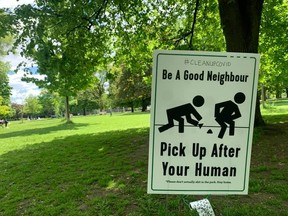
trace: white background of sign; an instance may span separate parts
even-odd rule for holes
[[[256,94],[258,78],[259,54],[179,51],[155,51],[154,55],[153,70],[151,118],[150,136],[149,159],[148,188],[148,193],[179,194],[248,194],[248,185],[250,161]],[[175,107],[192,102],[192,100],[196,95],[200,95],[206,100],[202,107],[195,107],[202,117],[200,123],[204,124],[202,128],[196,127],[190,124],[185,121],[184,133],[178,133],[178,123],[174,120],[175,126],[161,133],[157,128],[168,123],[166,110]],[[242,104],[237,104],[242,115],[240,118],[235,120],[235,132],[234,136],[229,136],[229,126],[222,139],[218,137],[220,126],[215,120],[214,113],[215,104],[229,100],[234,101],[234,95],[239,92],[245,93],[246,99]],[[237,171],[236,176],[195,176],[195,169],[196,163],[202,163],[202,167],[218,167],[230,169],[230,167],[235,167]],[[208,76],[208,71],[213,71],[213,74],[229,74],[232,72],[234,76],[239,75],[248,75],[247,82],[233,82],[227,81],[222,84],[217,80],[207,80]],[[238,157],[211,157],[212,148],[216,142],[218,149],[221,143],[232,149],[240,148]],[[161,142],[171,143],[171,146],[179,146],[180,142],[185,148],[185,156],[169,156],[166,151],[160,156]],[[184,170],[187,165],[187,175],[176,175],[170,175],[167,173],[170,165],[182,167]],[[206,155],[200,160],[199,156],[193,156],[192,151],[193,143],[199,143],[199,147],[204,147],[200,150],[206,150]],[[204,73],[203,80],[184,80],[184,70],[187,70],[194,75]],[[171,75],[171,80],[163,75],[163,70],[167,70]],[[168,163],[165,176],[164,171],[163,163]],[[180,78],[176,79],[178,69]],[[208,133],[208,129],[212,131],[212,134]]]

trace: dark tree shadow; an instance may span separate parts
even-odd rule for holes
[[[1,134],[1,138],[8,138],[20,136],[24,136],[22,137],[29,136],[34,134],[38,134],[38,135],[51,133],[56,131],[67,130],[78,130],[79,128],[88,126],[88,124],[82,123],[77,123],[69,124],[63,123],[56,126],[47,127],[43,128],[37,128],[29,129],[29,127],[26,127],[28,126],[23,124],[24,129],[25,127],[27,128],[20,131],[16,131],[10,132],[3,134]]]
[[[288,123],[288,114],[276,114],[274,115],[265,115],[264,118],[265,122],[268,124]]]
[[[95,134],[75,135],[63,138],[57,138],[50,142],[35,144],[20,150],[15,150],[2,155],[0,159],[0,200],[1,204],[0,211],[0,215],[8,215],[35,214],[49,215],[45,209],[52,205],[56,208],[65,208],[68,206],[76,211],[82,208],[90,215],[96,215],[91,212],[94,207],[90,206],[95,198],[100,197],[104,198],[110,193],[119,195],[119,200],[125,199],[125,190],[141,190],[144,194],[146,190],[146,186],[148,159],[148,128],[140,129],[132,129],[121,131],[113,131]],[[70,215],[62,209],[61,213],[56,211],[55,215]],[[62,129],[62,126],[49,128],[49,132],[56,130]],[[47,133],[47,129],[43,130],[39,129],[36,133]],[[11,205],[15,210],[11,212]],[[15,136],[22,134],[12,134]]]

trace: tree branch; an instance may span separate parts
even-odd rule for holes
[[[197,18],[197,14],[199,9],[199,0],[196,0],[196,3],[194,12],[193,17],[193,21],[191,31],[187,32],[183,34],[182,35],[180,38],[174,38],[175,42],[174,42],[177,47],[182,39],[183,40],[187,41],[188,44],[188,40],[185,38],[188,37],[190,35],[191,35],[190,38],[189,47],[192,51],[193,40],[195,27]]]
[[[191,34],[189,46],[189,47],[192,51],[193,41],[194,31],[196,23],[197,18],[197,14],[199,6],[199,0],[196,0],[196,3],[194,13],[193,21],[192,25]]]
[[[87,18],[88,17],[82,17],[80,18],[86,22],[81,22],[77,25],[72,28],[67,32],[66,33],[67,38],[73,31],[79,28],[84,25],[88,20],[89,24],[89,27],[87,28],[91,28],[93,25],[93,21],[90,19],[94,18],[92,19],[98,19],[100,15],[104,8],[106,8],[107,5],[109,0],[103,0],[103,2],[99,9],[97,10],[99,11],[95,11],[91,16]]]

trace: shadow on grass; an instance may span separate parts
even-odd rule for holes
[[[265,121],[265,123],[270,124],[284,123],[288,123],[288,114],[274,114],[272,115],[264,115],[263,117]]]
[[[146,192],[148,145],[148,128],[142,128],[138,129],[130,129],[122,131],[113,131],[95,134],[81,135],[74,135],[62,139],[58,138],[45,144],[41,143],[26,147],[25,149],[17,150],[1,155],[0,162],[0,215],[82,215],[80,214],[96,215],[100,212],[104,215],[126,215],[127,209],[131,209],[131,204],[135,205],[135,196],[143,196]],[[61,129],[66,129],[66,127],[61,126],[42,129],[36,129],[36,133],[45,133]],[[113,198],[105,201],[110,203],[102,203],[108,197]],[[117,203],[116,199],[123,200]],[[79,125],[74,125],[76,129]],[[15,136],[22,134],[12,134]]]
[[[146,111],[144,112],[126,112],[121,114],[127,116],[132,115],[142,115],[149,114],[151,113]]]
[[[26,127],[28,126],[23,124],[23,127],[25,127],[28,129],[24,129],[20,131],[6,132],[8,133],[1,134],[1,138],[8,138],[20,136],[29,136],[34,134],[38,134],[38,135],[51,133],[56,131],[65,130],[76,130],[82,127],[85,127],[89,125],[90,124],[80,123],[75,123],[71,124],[63,123],[56,126],[47,127],[41,128],[32,128],[30,129]]]
[[[167,215],[171,216],[190,215],[197,215],[181,205],[181,200],[174,195],[146,195],[148,156],[148,128],[140,128],[117,131],[113,131],[94,134],[84,134],[55,139],[51,142],[35,144],[24,149],[12,151],[0,156],[0,215],[111,215]],[[272,134],[263,133],[253,147],[250,186],[249,196],[214,196],[210,198],[214,206],[216,215],[234,216],[243,215],[251,216],[258,215],[286,215],[287,209],[287,162],[287,144]],[[287,141],[287,133],[281,132],[276,136],[282,135],[283,140]],[[194,200],[192,196],[185,197],[190,201]],[[286,128],[282,130],[288,131],[288,124]]]
[[[286,97],[285,99],[281,99],[271,100],[267,100],[266,102],[267,104],[271,104],[277,106],[287,106],[288,104],[288,100]]]

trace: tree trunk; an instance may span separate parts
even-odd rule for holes
[[[229,52],[237,52],[258,53],[259,32],[262,9],[264,0],[255,0],[251,1],[245,0],[218,0],[221,23],[226,42],[226,50]],[[265,124],[261,114],[260,107],[260,97],[259,92],[257,96],[254,126],[261,126]]]
[[[147,107],[148,105],[146,99],[142,99],[141,103],[142,101],[142,109],[141,110],[142,112],[146,112],[147,111]]]
[[[134,113],[134,105],[132,101],[131,106],[131,112]]]
[[[263,108],[265,108],[266,94],[266,90],[264,86],[262,84],[261,89],[261,100]]]
[[[21,105],[21,120],[23,124],[23,120],[24,110],[24,105]]]
[[[69,100],[69,96],[65,96],[65,114],[66,122],[69,123],[71,122],[70,117],[70,111]]]
[[[276,98],[278,99],[282,98],[282,90],[278,88],[276,90]]]
[[[267,99],[266,91],[266,87],[264,86],[262,86],[261,89],[261,98],[262,102],[265,102]]]
[[[281,98],[280,95],[279,91],[276,91],[275,97],[277,98],[275,99],[280,99]]]

